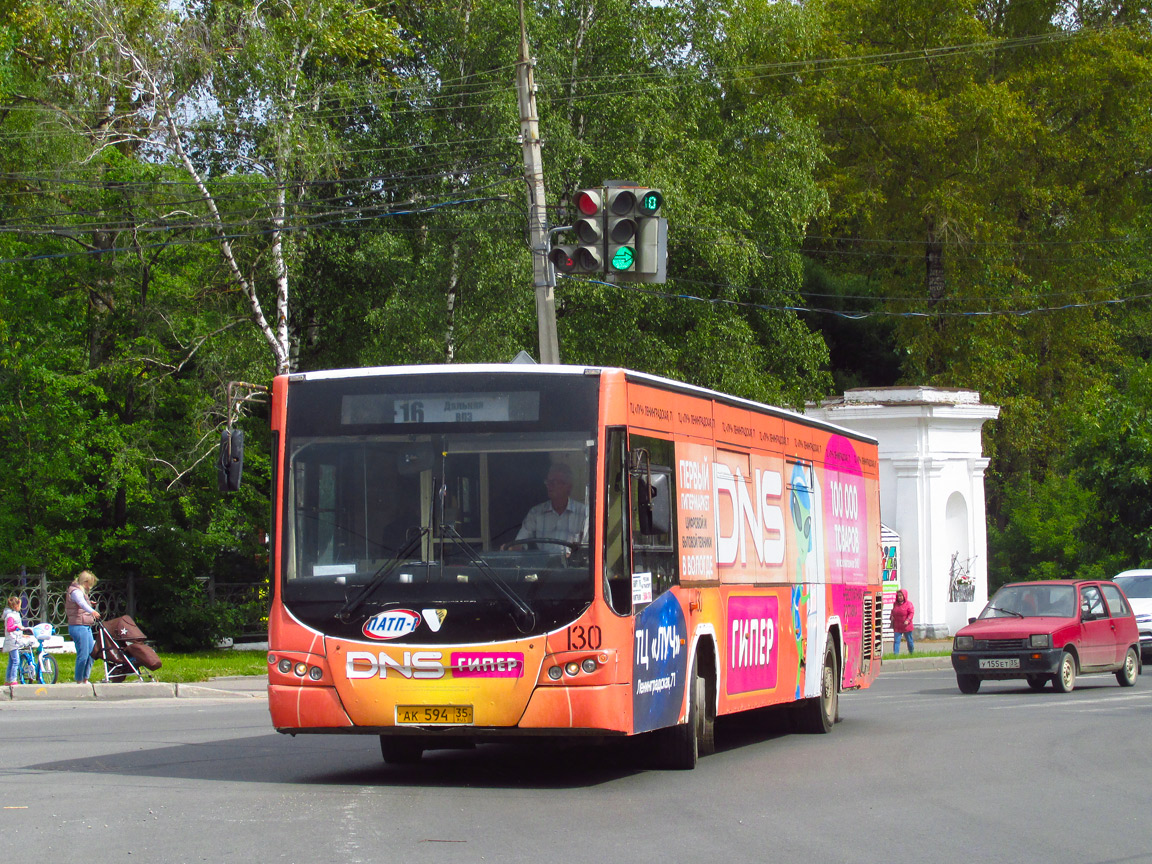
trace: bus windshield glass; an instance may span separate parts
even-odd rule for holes
[[[452,374],[363,377],[295,382],[289,396],[284,501],[282,596],[287,607],[304,622],[329,635],[378,638],[372,629],[383,619],[389,628],[409,614],[425,622],[418,641],[447,643],[496,639],[546,631],[579,614],[593,599],[588,537],[595,445],[596,381],[574,376],[536,376],[528,383],[511,374],[493,374],[490,381],[469,380],[468,389]]]

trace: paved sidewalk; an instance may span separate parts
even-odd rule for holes
[[[913,655],[907,656],[902,654],[897,658],[883,660],[881,675],[897,671],[933,670],[938,669],[952,669],[951,656],[942,656],[926,657]]]
[[[2,686],[0,690],[0,705],[7,701],[82,701],[157,698],[211,698],[240,699],[267,698],[267,676],[260,675],[220,678],[193,684],[162,682],[126,682],[116,683],[92,682],[88,684],[65,682],[50,685],[28,684]]]

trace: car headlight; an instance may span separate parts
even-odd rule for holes
[[[956,636],[954,639],[954,650],[970,650],[974,649],[975,641],[973,636]]]
[[[1051,648],[1051,638],[1050,634],[1032,634],[1030,637],[1030,647],[1035,648]]]

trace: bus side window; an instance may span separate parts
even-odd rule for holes
[[[605,598],[616,613],[622,615],[629,615],[632,610],[631,578],[627,552],[627,499],[626,440],[623,428],[607,429],[605,509],[604,562]]]
[[[629,480],[631,508],[632,573],[652,573],[653,599],[679,583],[675,537],[675,506],[676,500],[675,475],[670,466],[674,464],[673,443],[669,441],[644,436],[632,435],[629,446],[633,459]],[[663,480],[657,487],[668,497],[670,524],[668,533],[643,533],[656,529],[644,509],[644,497],[641,493],[641,484],[647,484],[650,473],[663,475]],[[640,450],[647,452],[639,457]]]

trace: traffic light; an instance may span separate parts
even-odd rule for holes
[[[579,269],[576,258],[577,252],[577,247],[570,245],[563,245],[552,248],[549,256],[553,265],[557,271],[566,274],[579,272]]]
[[[662,283],[666,280],[667,234],[667,220],[659,216],[663,203],[663,196],[659,189],[640,188],[633,191],[636,196],[637,228],[635,279],[639,281]]]
[[[605,272],[628,281],[665,282],[667,221],[659,216],[663,203],[662,193],[655,189],[620,184],[581,190],[574,197],[577,218],[573,227],[580,245],[563,245],[552,248],[549,257],[556,270],[562,273],[584,273]]]
[[[609,188],[607,190],[607,250],[606,255],[607,273],[629,273],[633,271],[636,263],[637,201],[634,191],[630,188]]]
[[[604,272],[603,250],[605,225],[604,200],[604,189],[585,189],[578,192],[574,199],[577,212],[575,230],[579,244],[575,251],[576,266],[580,272]]]
[[[218,489],[222,492],[239,492],[243,467],[244,432],[240,429],[223,429],[221,436],[221,442],[218,457]]]

